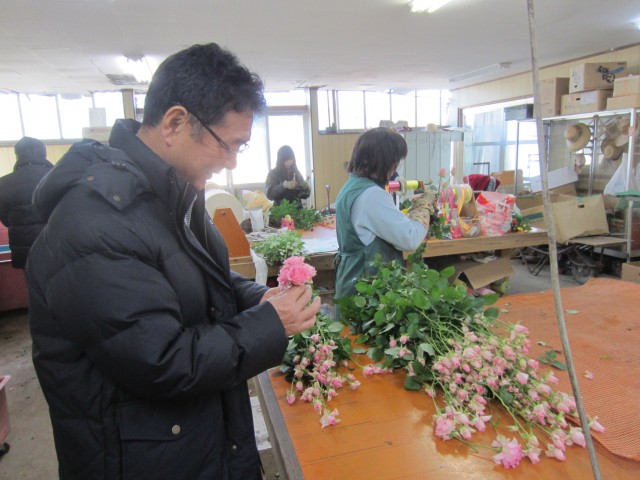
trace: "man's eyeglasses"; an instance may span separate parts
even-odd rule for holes
[[[187,109],[184,105],[180,105],[202,125],[213,137],[219,144],[223,149],[230,153],[237,154],[241,154],[249,148],[249,144],[245,143],[241,145],[236,149],[232,148],[225,142],[207,125],[197,116],[192,112]]]

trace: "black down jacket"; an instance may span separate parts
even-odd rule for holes
[[[53,165],[44,157],[22,155],[16,162],[12,173],[0,178],[0,220],[8,229],[12,264],[13,268],[24,268],[29,250],[38,235],[44,226],[44,222],[36,212],[35,208],[32,204],[32,196],[35,188],[44,176],[51,171]]]
[[[231,272],[224,241],[205,212],[202,192],[198,193],[135,136],[139,124],[130,120],[116,122],[110,138],[111,149],[96,142],[75,144],[38,188],[33,199],[49,223],[32,248],[27,265],[34,365],[50,409],[61,479],[186,479],[260,479],[259,461],[246,379],[280,363],[288,342],[277,312],[269,302],[258,303],[267,288]],[[194,199],[189,229],[184,218]]]

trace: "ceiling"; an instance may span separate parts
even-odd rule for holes
[[[348,90],[392,90],[399,92],[417,89],[450,89],[531,69],[527,0],[454,0],[433,14],[411,14],[405,0],[0,0],[0,90],[30,93],[80,93],[128,88],[112,84],[105,74],[124,74],[116,58],[122,55],[162,58],[194,43],[216,42],[234,51],[244,64],[264,78],[267,91],[283,91],[309,86]],[[640,2],[636,0],[534,0],[539,63],[541,67],[639,43],[640,33],[634,26],[634,21],[640,20]],[[448,80],[455,76],[501,62],[511,62],[511,67],[494,74],[453,84]]]

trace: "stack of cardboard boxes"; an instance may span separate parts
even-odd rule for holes
[[[604,62],[602,63],[583,63],[572,68],[570,73],[568,94],[562,96],[561,105],[561,115],[569,115],[596,112],[605,110],[607,106],[607,99],[612,97],[615,78],[626,74],[626,62]]]
[[[627,108],[636,108],[640,107],[640,75],[635,76],[630,76],[614,79],[613,96],[607,100],[607,109],[611,110]]]

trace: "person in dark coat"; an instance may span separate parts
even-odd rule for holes
[[[53,168],[53,164],[47,160],[46,146],[42,141],[31,137],[24,137],[15,144],[16,161],[13,172],[0,178],[0,220],[8,229],[12,266],[22,270],[25,266],[29,249],[44,226],[44,223],[32,203],[32,196],[36,187],[43,177]]]
[[[146,96],[143,121],[119,120],[113,126],[108,146],[87,140],[74,145],[35,191],[34,202],[48,224],[31,249],[26,270],[30,299],[30,317],[34,365],[50,410],[61,479],[152,479],[156,480],[237,479],[261,479],[261,470],[254,432],[247,380],[282,361],[290,336],[312,327],[320,304],[307,285],[287,290],[269,289],[231,271],[225,242],[206,212],[203,191],[208,178],[226,168],[233,169],[250,136],[254,115],[265,108],[262,82],[230,52],[214,44],[192,46],[167,58],[154,74]]]
[[[284,200],[297,204],[301,207],[302,205],[301,200],[310,197],[310,187],[309,183],[305,181],[296,165],[295,155],[292,148],[288,145],[284,145],[277,151],[277,158],[276,167],[269,172],[266,181],[266,194],[267,198],[274,201],[274,205],[278,205]]]

